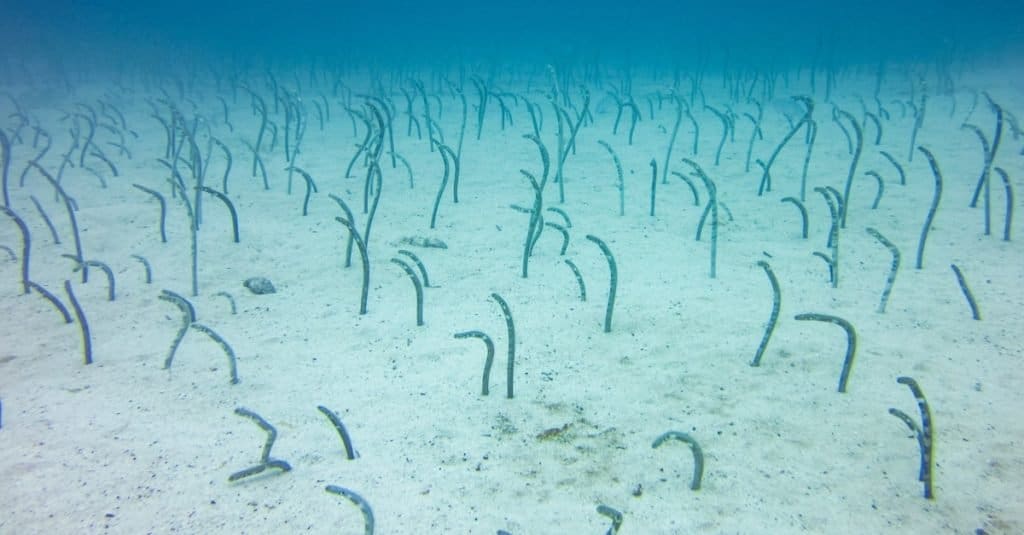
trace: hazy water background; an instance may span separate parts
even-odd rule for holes
[[[386,60],[427,64],[457,60],[484,61],[554,60],[588,56],[602,61],[625,60],[632,63],[709,61],[712,66],[746,64],[779,68],[792,64],[829,63],[836,67],[851,63],[940,59],[951,54],[982,59],[1019,49],[1024,33],[1024,4],[1016,0],[952,1],[736,1],[695,2],[670,0],[562,2],[519,0],[512,2],[469,1],[366,0],[267,2],[215,2],[183,1],[131,2],[112,0],[30,2],[21,0],[7,4],[2,22],[4,53],[7,57],[58,56],[67,63],[129,52],[134,56],[171,51],[294,62],[313,57],[355,62]]]

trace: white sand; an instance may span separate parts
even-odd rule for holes
[[[976,135],[961,129],[975,89],[986,90],[1011,113],[1024,114],[1024,96],[997,72],[966,72],[954,98],[932,95],[918,143],[934,151],[946,182],[920,271],[914,269],[915,252],[935,183],[922,153],[907,163],[912,117],[901,117],[896,100],[908,101],[909,80],[894,71],[881,99],[891,115],[878,148],[870,125],[840,244],[840,285],[831,289],[825,264],[811,252],[826,251],[829,211],[814,186],[843,187],[851,157],[819,86],[815,116],[819,127],[808,179],[809,240],[801,240],[796,209],[778,199],[798,193],[803,135],[784,150],[773,168],[773,191],[758,198],[759,170],[742,171],[752,123],[741,115],[719,166],[712,165],[722,126],[698,101],[694,109],[701,126],[699,154],[690,154],[693,131],[684,117],[670,169],[688,173],[680,158],[693,157],[709,174],[735,219],[721,215],[717,278],[709,279],[709,242],[693,240],[701,211],[680,179],[658,188],[657,217],[648,217],[651,157],[662,166],[676,111],[668,100],[651,121],[644,98],[666,85],[637,77],[633,93],[643,113],[632,147],[626,144],[627,119],[613,137],[614,107],[602,88],[591,87],[596,125],[583,127],[565,166],[566,203],[557,204],[557,184],[548,183],[544,206],[562,206],[573,218],[568,253],[560,258],[558,233],[546,228],[523,280],[520,265],[528,216],[508,208],[533,202],[521,168],[540,174],[526,106],[512,107],[514,126],[500,132],[496,100],[490,100],[482,141],[476,141],[473,87],[457,206],[446,191],[435,231],[427,228],[442,169],[440,155],[406,133],[406,115],[395,119],[395,145],[415,170],[415,188],[383,158],[384,187],[370,242],[369,314],[359,316],[360,267],[342,268],[346,236],[328,192],[346,198],[361,229],[364,166],[341,178],[358,141],[338,98],[330,98],[331,120],[321,132],[312,100],[330,88],[303,89],[308,126],[298,163],[318,182],[308,217],[301,217],[303,182],[298,176],[288,196],[282,140],[265,154],[272,190],[250,177],[251,157],[241,140],[254,141],[259,124],[243,92],[231,103],[229,132],[213,85],[198,85],[180,105],[189,119],[200,113],[235,155],[229,194],[240,212],[241,244],[231,243],[229,219],[219,201],[207,195],[199,241],[199,297],[190,296],[188,223],[181,201],[169,202],[168,244],[159,243],[156,202],[130,186],[135,182],[166,192],[165,134],[144,100],[161,96],[140,83],[79,85],[74,96],[34,98],[42,89],[8,87],[55,140],[42,164],[53,173],[71,141],[61,111],[84,112],[75,102],[113,101],[126,115],[132,159],[117,155],[114,133],[100,129],[96,139],[122,173],[114,178],[98,158],[85,160],[110,181],[106,190],[82,168],[66,169],[63,185],[77,202],[85,258],[109,263],[117,280],[117,300],[109,303],[103,272],[93,268],[87,285],[63,255],[75,252],[67,217],[49,186],[32,170],[23,189],[16,180],[34,152],[28,127],[13,148],[11,206],[28,222],[33,238],[31,278],[67,301],[62,282],[70,279],[92,330],[95,363],[84,367],[80,332],[37,294],[21,295],[20,261],[0,261],[0,398],[4,410],[0,439],[0,533],[363,533],[361,513],[350,503],[323,490],[329,483],[357,491],[373,506],[378,533],[604,533],[610,522],[595,511],[603,503],[624,513],[623,533],[833,533],[1024,532],[1021,397],[1024,214],[1017,214],[1012,242],[1002,242],[1004,189],[993,174],[992,236],[982,236],[983,211],[967,207],[984,161]],[[889,407],[919,418],[913,395],[896,377],[914,376],[930,401],[935,433],[934,500],[923,499],[917,443]],[[237,353],[240,384],[229,385],[227,359],[217,345],[197,330],[187,333],[170,371],[161,368],[181,319],[176,307],[158,299],[162,288],[190,297],[201,323],[223,335]],[[417,249],[435,286],[425,290],[425,327],[415,327],[413,286],[391,259],[405,235],[442,239],[449,249]],[[266,434],[233,410],[241,405],[263,415],[280,433],[271,454],[295,468],[229,483],[227,476],[257,462]],[[842,328],[793,316],[806,312],[836,315],[856,326],[858,344],[846,394],[836,392],[846,343]],[[781,285],[781,314],[760,368],[749,367],[771,310],[771,288],[758,260],[769,262]],[[693,456],[680,441],[652,450],[651,441],[669,429],[691,433],[706,454],[702,489],[689,490]],[[505,296],[514,315],[517,338],[514,400],[505,395],[506,327],[492,292]],[[890,263],[890,253],[863,230],[871,225],[897,244],[904,256],[885,315],[875,312]],[[612,332],[601,332],[609,281],[607,263],[587,233],[605,239],[618,261],[619,282]],[[768,105],[753,157],[767,159],[789,127],[777,108]],[[1006,127],[997,161],[1024,197],[1021,143]],[[873,79],[841,76],[834,102],[861,119],[859,96],[870,96]],[[490,334],[497,346],[489,397],[479,395],[485,346],[452,335],[475,328]],[[338,436],[316,406],[334,409],[348,427],[360,457],[347,461]],[[598,139],[612,144],[626,168],[626,216],[619,218],[614,166]],[[540,92],[548,80],[537,76],[529,96],[544,108],[544,143],[555,153],[554,115]],[[441,124],[447,144],[457,144],[459,102],[444,92]],[[983,321],[974,321],[949,264],[960,265],[980,306]],[[240,285],[251,276],[268,276],[278,288],[274,295],[254,296]],[[982,100],[969,120],[992,137],[995,117]],[[40,198],[63,242],[55,245],[28,196]],[[729,101],[718,79],[708,79],[707,103],[721,110]],[[576,261],[586,280],[588,300],[582,303],[564,257]],[[0,242],[21,253],[18,228],[4,217]],[[906,168],[907,186],[900,186],[879,148],[894,154]],[[215,150],[206,182],[219,190],[224,158]],[[806,72],[787,89],[779,82],[776,98],[808,93]],[[885,194],[877,211],[868,209],[876,190],[869,169],[885,177]],[[134,253],[151,261],[155,280],[147,285]],[[501,79],[493,87],[521,93],[526,83]],[[249,81],[272,105],[261,74]],[[239,311],[231,314],[221,290],[233,294]],[[732,104],[736,114],[755,112],[750,104]],[[538,434],[568,425],[544,441]],[[271,116],[283,131],[284,111]],[[346,79],[360,93],[364,80]]]

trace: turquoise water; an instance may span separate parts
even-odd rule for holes
[[[513,60],[543,56],[599,55],[605,58],[627,58],[634,64],[704,60],[751,66],[821,62],[839,66],[850,63],[937,59],[952,53],[984,55],[1020,45],[1024,7],[1012,0],[958,1],[863,1],[841,2],[794,1],[772,2],[748,1],[699,2],[652,0],[632,2],[552,2],[529,0],[515,2],[372,0],[325,2],[302,0],[294,2],[126,2],[113,0],[32,2],[5,2],[5,36],[18,52],[36,48],[58,54],[61,47],[90,43],[111,53],[125,46],[183,47],[191,53],[235,54],[239,57],[273,57],[297,61],[312,57],[345,59],[373,58],[443,64],[454,60],[495,59]]]

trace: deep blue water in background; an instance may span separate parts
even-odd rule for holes
[[[84,0],[37,1],[16,0],[2,8],[3,53],[7,58],[34,55],[60,55],[68,63],[83,55],[115,59],[124,55],[171,53],[300,62],[313,57],[344,61],[395,61],[426,64],[456,60],[547,61],[553,58],[623,59],[636,64],[669,60],[685,63],[707,58],[716,63],[780,67],[818,62],[871,64],[880,61],[925,61],[951,54],[982,58],[1024,49],[1024,0],[933,1],[739,1],[598,0],[587,2],[524,0],[505,2],[454,0],[370,0],[243,2]]]

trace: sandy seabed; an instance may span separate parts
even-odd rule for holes
[[[984,202],[968,207],[986,159],[971,123],[993,140],[997,115],[978,92],[985,91],[1007,112],[995,164],[1023,192],[1024,160],[1013,114],[1024,109],[1023,97],[1002,68],[959,73],[952,95],[931,91],[916,142],[933,153],[943,175],[942,195],[924,248],[923,269],[915,269],[917,247],[936,186],[924,153],[910,150],[914,123],[910,76],[894,72],[882,89],[881,143],[863,110],[873,111],[871,75],[841,74],[829,103],[818,80],[815,139],[807,179],[808,239],[802,239],[799,211],[782,197],[798,197],[806,140],[801,131],[771,166],[772,189],[759,196],[760,169],[803,110],[787,97],[810,93],[807,73],[780,78],[764,112],[749,171],[744,168],[757,108],[731,99],[721,79],[708,79],[691,106],[701,134],[693,155],[694,126],[683,116],[668,168],[694,180],[700,202],[675,174],[657,185],[656,215],[650,216],[651,158],[661,173],[677,113],[665,81],[636,76],[632,92],[642,117],[629,144],[629,111],[613,135],[617,106],[602,86],[591,86],[593,123],[583,125],[564,164],[564,204],[552,171],[542,201],[571,217],[567,251],[553,226],[541,233],[524,279],[520,267],[530,216],[510,206],[531,207],[535,197],[520,168],[541,177],[541,163],[523,96],[543,110],[542,138],[554,161],[558,145],[546,70],[491,80],[512,115],[503,129],[497,96],[489,100],[480,140],[476,140],[476,92],[466,83],[469,119],[463,144],[457,205],[449,181],[432,230],[429,221],[444,169],[441,154],[409,127],[405,96],[393,85],[394,145],[413,171],[381,154],[382,188],[368,246],[370,281],[366,315],[359,314],[362,277],[358,252],[345,268],[347,235],[331,193],[345,200],[362,230],[366,158],[344,173],[367,129],[345,106],[364,114],[368,77],[353,72],[338,92],[326,74],[314,85],[282,75],[281,87],[302,97],[306,128],[297,162],[317,184],[304,217],[305,180],[293,173],[290,195],[284,145],[285,115],[263,73],[245,75],[279,131],[260,146],[270,188],[252,176],[252,151],[261,124],[249,92],[201,78],[180,88],[150,79],[72,83],[73,92],[28,85],[7,86],[1,104],[10,147],[10,208],[26,222],[32,238],[30,278],[69,304],[63,281],[69,280],[90,327],[94,363],[83,366],[83,334],[36,292],[23,294],[21,234],[9,216],[0,225],[0,273],[1,531],[7,533],[364,533],[364,515],[351,501],[323,490],[330,484],[354,490],[372,507],[377,533],[604,533],[612,523],[598,505],[622,511],[622,533],[1024,532],[1021,398],[1024,271],[1019,217],[1004,242],[1005,191],[996,173],[991,174],[991,235],[984,235]],[[168,97],[195,129],[209,187],[223,191],[224,154],[206,141],[213,134],[234,154],[227,192],[238,212],[240,242],[232,243],[229,214],[214,196],[204,195],[198,239],[198,296],[192,295],[189,219],[183,201],[171,198],[166,166]],[[832,287],[826,262],[831,216],[820,186],[843,191],[853,155],[833,113],[833,104],[863,121],[865,138],[838,244],[838,286]],[[934,500],[922,496],[918,441],[890,407],[919,420],[918,404],[900,376],[914,377],[930,402],[934,436]],[[53,175],[69,153],[61,184],[75,204],[84,258],[111,266],[117,298],[109,301],[106,275],[94,265],[83,285],[67,211],[41,173],[28,165],[44,145],[36,126],[54,136],[39,164]],[[165,288],[191,300],[198,322],[222,336],[236,353],[239,384],[231,384],[226,353],[200,329],[188,328],[169,370],[163,367],[183,318],[180,309],[159,297]],[[432,114],[449,147],[458,147],[461,101],[436,79],[424,76]],[[710,278],[710,228],[694,240],[708,192],[682,158],[692,158],[718,186],[717,276]],[[228,482],[231,474],[258,463],[267,433],[233,411],[240,406],[258,413],[278,430],[270,456],[293,467]],[[416,326],[414,286],[393,259],[401,248],[415,252],[428,270],[423,326]],[[848,338],[836,324],[794,319],[805,312],[837,316],[855,327],[857,344],[845,393],[836,392]],[[902,259],[885,313],[877,312],[892,257],[866,230],[872,226],[900,248]],[[694,456],[683,441],[651,446],[666,431],[688,432],[704,450],[703,485],[690,490]],[[508,333],[493,292],[506,299],[515,322],[514,399],[505,397]],[[761,262],[779,279],[781,311],[759,368],[750,366],[772,310],[772,287]],[[603,332],[610,266],[588,234],[605,241],[617,262],[618,282],[611,332]],[[471,329],[488,333],[496,345],[489,396],[480,395],[485,345],[452,336]],[[117,177],[94,151],[69,150],[75,124],[83,137],[92,108],[98,115],[94,145],[117,166]],[[318,404],[335,411],[349,431],[359,456],[351,461]],[[158,203],[133,183],[167,195],[167,243],[160,242]],[[599,139],[610,144],[623,162],[625,215],[620,216],[615,165]],[[959,266],[983,318],[975,321],[950,264]],[[256,296],[241,285],[256,275],[272,280],[277,293]],[[715,165],[723,124],[703,103],[736,117]],[[408,246],[407,237],[442,240],[447,249]],[[584,302],[566,258],[576,263],[587,286]],[[34,196],[53,221],[58,245],[31,200]],[[906,185],[880,151],[890,152],[905,170]],[[872,210],[877,188],[871,169],[883,177],[884,195]],[[144,256],[152,266],[151,284],[132,255]],[[412,114],[424,123],[422,100],[414,101]],[[545,222],[565,224],[560,215],[544,210]]]

